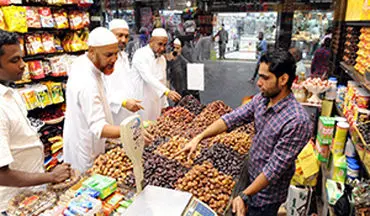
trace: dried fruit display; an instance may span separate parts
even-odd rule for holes
[[[203,149],[201,150],[201,154],[196,158],[195,163],[196,164],[201,164],[205,161],[207,161],[211,162],[214,167],[219,171],[225,174],[230,175],[235,179],[239,177],[245,156],[240,154],[237,152],[229,148],[222,144],[217,143],[219,144],[214,144],[211,148],[207,149]]]
[[[153,154],[152,157],[145,161],[144,166],[144,185],[151,185],[158,186],[166,188],[170,188],[173,189],[175,184],[178,179],[183,177],[188,170],[188,169],[183,166],[176,160],[171,160],[156,154]]]
[[[200,146],[198,145],[197,149],[194,155],[193,153],[189,161],[187,157],[187,154],[184,152],[179,155],[175,157],[174,157],[176,153],[177,153],[190,141],[186,139],[181,137],[176,136],[176,137],[171,138],[169,142],[161,144],[157,149],[155,153],[163,156],[167,158],[174,159],[180,162],[183,166],[187,167],[193,164],[194,158],[198,156],[200,153]]]
[[[243,155],[248,153],[250,148],[252,144],[252,136],[246,133],[240,132],[233,132],[229,133],[226,133],[220,134],[213,138],[211,142],[211,145],[218,143],[221,143],[229,147]]]
[[[118,147],[109,151],[105,154],[99,155],[99,156],[94,162],[93,167],[87,172],[90,173],[99,174],[111,177],[116,179],[118,184],[120,185],[124,185],[125,183],[125,178],[131,173],[133,169],[133,165],[131,161],[125,153],[123,149],[119,147]]]
[[[206,161],[201,165],[196,165],[182,178],[177,181],[176,185],[176,189],[189,192],[199,199],[207,204],[214,210],[219,214],[223,214],[228,203],[233,189],[235,185],[235,181],[233,181],[232,177],[219,172],[214,168],[210,162]]]
[[[181,99],[181,101],[176,105],[181,106],[187,109],[191,112],[195,114],[195,115],[199,115],[205,107],[205,105],[201,104],[199,100],[197,100],[194,96],[190,95],[188,95]]]

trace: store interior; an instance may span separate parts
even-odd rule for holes
[[[221,117],[236,110],[239,106],[246,105],[259,93],[258,84],[253,78],[261,54],[259,32],[263,32],[267,50],[297,48],[301,51],[301,62],[304,67],[297,67],[296,78],[291,88],[295,98],[306,111],[312,125],[311,138],[294,161],[295,172],[290,182],[286,201],[279,207],[278,216],[370,216],[370,1],[366,0],[273,0],[246,1],[228,0],[168,0],[153,1],[121,0],[117,1],[103,0],[8,0],[0,2],[0,29],[17,33],[26,65],[22,79],[8,84],[20,95],[27,110],[27,117],[32,127],[36,130],[43,145],[44,165],[45,172],[52,172],[58,165],[63,164],[63,130],[68,102],[66,95],[69,72],[74,61],[89,50],[89,33],[98,26],[108,27],[109,22],[115,19],[125,19],[129,27],[130,37],[126,49],[130,65],[136,51],[149,43],[152,31],[157,28],[164,28],[168,35],[167,53],[173,52],[175,39],[180,38],[183,47],[191,47],[192,60],[187,59],[187,64],[201,65],[202,73],[196,75],[201,82],[199,93],[199,98],[189,95],[163,109],[161,115],[154,121],[141,121],[140,113],[134,113],[121,124],[121,139],[107,139],[104,153],[95,158],[87,172],[82,173],[73,169],[69,178],[58,184],[45,184],[41,191],[28,188],[11,197],[5,211],[0,211],[0,215],[40,215],[45,216],[76,215],[139,215],[232,216],[232,201],[247,187],[249,153],[254,143],[253,137],[259,134],[253,122],[241,125],[229,131],[203,140],[189,159],[185,153],[177,154],[190,141]],[[219,32],[222,28],[228,33],[224,59],[220,55],[221,46]],[[144,145],[143,130],[147,131],[154,139],[150,144]],[[315,70],[319,64],[326,71],[321,74]],[[329,48],[324,45],[329,33],[331,38]],[[327,52],[325,63],[319,54]]]

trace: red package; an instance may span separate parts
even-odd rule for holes
[[[27,26],[30,28],[41,28],[40,15],[38,13],[37,8],[33,7],[25,6],[26,10]]]
[[[56,49],[54,41],[54,36],[52,34],[48,33],[43,33],[42,36],[42,43],[44,48],[44,52],[47,53],[55,53],[56,51]]]
[[[38,60],[34,60],[36,61],[31,61],[27,62],[30,73],[32,79],[40,79],[45,78],[45,74],[43,69],[43,65],[42,61]]]
[[[38,10],[39,16],[40,14],[41,26],[44,28],[54,28],[54,22],[50,8],[44,7],[40,7]]]
[[[81,13],[83,14],[83,25],[84,27],[88,27],[90,24],[90,19],[89,14],[90,13],[86,12]]]
[[[83,13],[82,13],[79,11],[72,11],[71,13],[70,11],[69,18],[70,24],[70,28],[76,30],[80,29],[84,27],[84,17]]]

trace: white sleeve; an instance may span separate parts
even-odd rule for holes
[[[90,131],[99,139],[101,138],[101,134],[103,129],[105,125],[109,125],[109,124],[106,119],[105,113],[104,112],[104,108],[98,90],[98,88],[85,88],[79,92],[78,99],[82,112],[87,122]]]
[[[132,66],[134,70],[136,69],[139,73],[143,80],[150,85],[155,89],[156,93],[159,97],[162,97],[167,90],[170,90],[153,76],[151,72],[151,65],[148,64],[148,59],[144,58],[142,58],[138,55],[134,55],[133,60],[133,66]]]
[[[13,162],[14,159],[13,158],[10,150],[9,143],[9,138],[10,140],[9,133],[10,133],[9,128],[10,128],[9,121],[8,117],[5,114],[3,110],[0,110],[0,167],[3,167],[8,165]]]

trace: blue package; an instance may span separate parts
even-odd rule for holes
[[[80,195],[87,195],[93,198],[98,198],[100,194],[100,192],[92,189],[90,188],[82,188],[80,189],[76,192],[75,197],[79,196]]]

